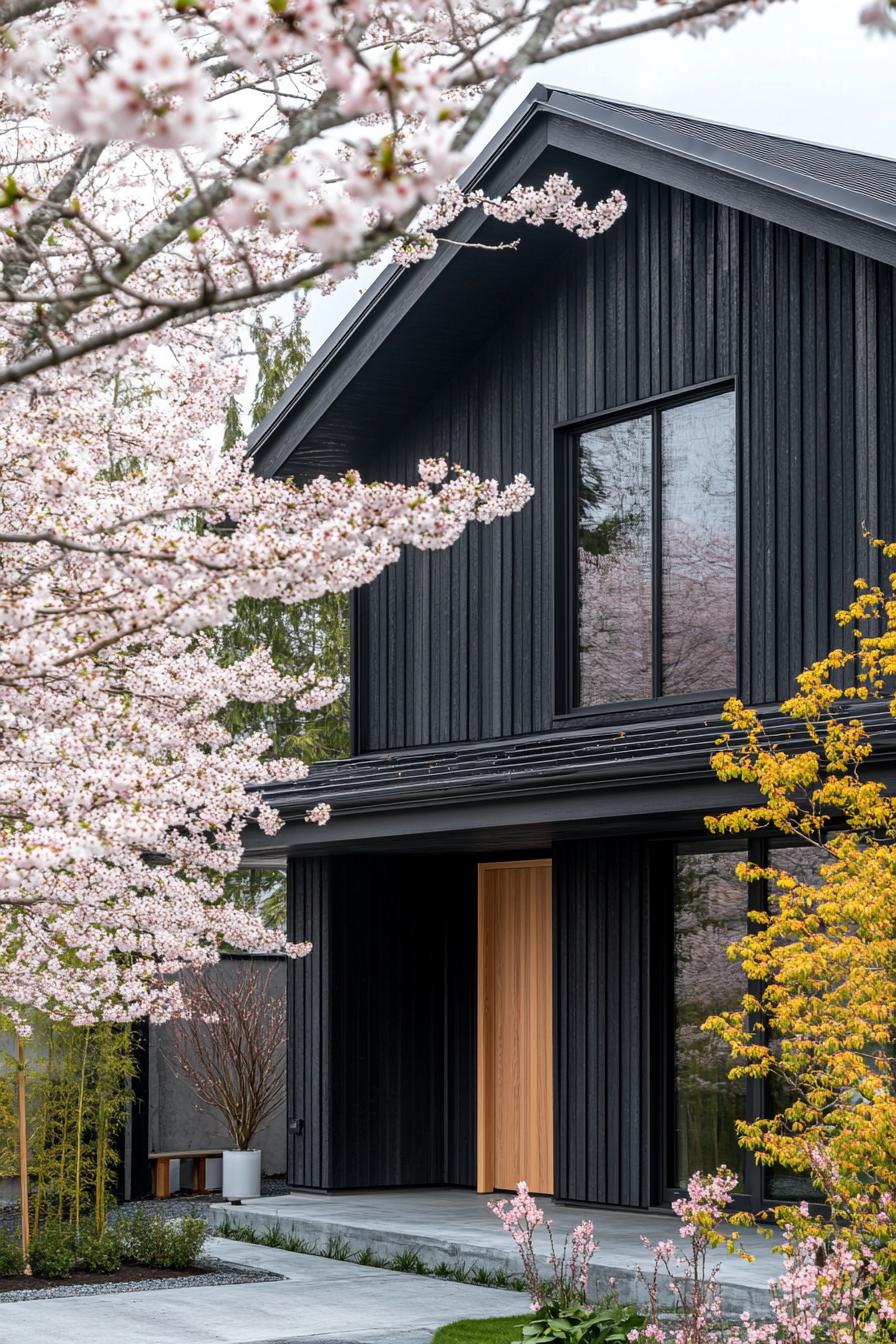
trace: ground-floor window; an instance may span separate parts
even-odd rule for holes
[[[714,1171],[722,1162],[741,1175],[741,1195],[752,1204],[813,1198],[811,1184],[805,1176],[773,1168],[760,1170],[737,1144],[736,1120],[777,1113],[786,1102],[780,1081],[772,1078],[762,1083],[729,1080],[729,1052],[716,1036],[701,1030],[702,1023],[713,1014],[738,1006],[747,987],[741,967],[727,956],[727,949],[747,931],[749,907],[763,908],[768,898],[763,883],[744,884],[736,876],[737,865],[748,858],[759,863],[772,862],[804,881],[814,878],[821,858],[810,847],[774,846],[771,854],[765,840],[734,846],[676,845],[674,860],[674,899],[671,1060],[669,1185],[672,1190],[682,1190],[693,1171]]]
[[[680,847],[676,855],[674,945],[674,1187],[684,1187],[693,1171],[712,1171],[723,1163],[738,1171],[741,1164],[735,1122],[745,1116],[744,1087],[728,1080],[729,1053],[719,1038],[700,1029],[707,1017],[736,1005],[747,989],[741,968],[727,957],[727,948],[741,936],[747,921],[747,886],[736,878],[736,865],[746,857],[745,851],[696,850]]]

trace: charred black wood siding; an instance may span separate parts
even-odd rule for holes
[[[870,553],[862,532],[889,538],[896,535],[896,499],[894,495],[894,269],[754,218],[740,218],[741,285],[744,298],[739,344],[740,432],[743,446],[741,560],[744,625],[742,631],[742,694],[756,704],[778,700],[789,693],[794,675],[812,659],[843,639],[834,615],[851,597],[856,576],[876,578],[876,553]]]
[[[291,908],[296,937],[313,937],[301,918],[315,919],[314,901],[318,900],[316,950],[290,968],[290,1014],[294,1034],[289,1087],[290,1115],[304,1118],[304,1133],[294,1139],[289,1179],[291,1185],[323,1189],[474,1183],[476,943],[475,868],[469,861],[443,862],[437,875],[418,860],[341,856],[308,861],[301,870],[293,860]]]
[[[290,858],[287,876],[288,904],[288,935],[292,941],[311,941],[315,948],[309,957],[287,963],[287,1012],[289,1046],[287,1060],[288,1183],[293,1187],[327,1188],[331,1180],[331,1103],[329,1039],[330,1033],[329,913],[331,893],[331,862],[325,858]]]
[[[555,1192],[560,1200],[646,1208],[652,1201],[651,1151],[657,1140],[651,1133],[651,1095],[657,1084],[653,1019],[651,957],[651,889],[648,845],[637,840],[564,842],[553,849],[555,944]]]
[[[739,403],[740,509],[739,691],[754,703],[774,703],[788,693],[793,675],[835,639],[834,613],[849,595],[853,578],[872,567],[861,529],[896,536],[896,481],[894,477],[894,269],[838,248],[642,178],[613,174],[630,201],[627,215],[607,234],[590,242],[570,241],[553,265],[533,272],[531,285],[501,327],[378,457],[377,472],[395,479],[414,479],[418,457],[441,454],[503,481],[522,471],[534,482],[537,496],[520,516],[471,532],[447,553],[408,553],[358,599],[368,653],[356,685],[359,752],[549,731],[555,725],[553,481],[556,425],[718,378],[736,377]]]

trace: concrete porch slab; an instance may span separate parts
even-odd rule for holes
[[[214,1227],[228,1220],[263,1232],[275,1226],[320,1247],[331,1237],[343,1237],[356,1252],[368,1247],[385,1258],[413,1248],[428,1266],[445,1260],[519,1273],[519,1259],[511,1239],[487,1206],[489,1197],[465,1190],[425,1189],[330,1195],[293,1194],[244,1202],[240,1205],[214,1204],[209,1213]],[[621,1298],[643,1300],[645,1293],[636,1273],[636,1266],[648,1273],[654,1261],[639,1239],[644,1235],[654,1242],[666,1239],[678,1240],[678,1221],[672,1216],[559,1205],[548,1199],[537,1200],[553,1223],[557,1245],[584,1218],[592,1219],[600,1246],[592,1269],[591,1290],[595,1296],[607,1292],[613,1279]],[[782,1265],[769,1240],[749,1231],[744,1233],[745,1246],[755,1258],[752,1264],[720,1252],[716,1257],[726,1309],[732,1316],[746,1310],[759,1317],[768,1311],[767,1281],[780,1273]]]

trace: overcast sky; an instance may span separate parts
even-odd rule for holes
[[[764,14],[751,15],[727,33],[717,32],[701,40],[659,33],[576,54],[531,70],[499,102],[471,149],[476,150],[502,123],[533,83],[539,81],[626,101],[789,136],[896,158],[896,36],[877,38],[859,25],[858,16],[865,0],[776,0]],[[348,310],[374,274],[368,269],[361,282],[347,282],[331,296],[314,298],[308,330],[315,349]]]

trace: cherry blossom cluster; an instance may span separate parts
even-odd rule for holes
[[[242,448],[227,453],[209,408],[222,407],[240,376],[227,344],[235,335],[219,319],[213,329],[185,328],[164,348],[135,343],[114,359],[99,355],[10,392],[0,430],[0,798],[4,843],[0,852],[0,957],[3,1008],[15,1017],[31,1007],[80,1023],[166,1017],[182,1010],[178,973],[216,960],[221,944],[304,957],[309,950],[223,898],[223,879],[240,865],[243,830],[250,822],[273,834],[280,822],[260,788],[270,780],[303,777],[301,762],[270,760],[266,735],[231,736],[220,713],[233,700],[290,702],[299,714],[331,701],[343,688],[324,676],[291,677],[276,670],[265,648],[221,667],[209,629],[229,621],[240,598],[277,596],[291,603],[369,582],[408,545],[427,550],[450,546],[470,522],[489,522],[522,508],[532,491],[521,477],[505,488],[439,461],[422,461],[417,483],[366,485],[357,474],[304,486],[256,477]],[[311,824],[325,824],[330,808],[323,801],[307,813]]]
[[[694,1174],[689,1178],[686,1197],[681,1197],[673,1201],[672,1210],[680,1218],[679,1236],[688,1239],[702,1237],[710,1242],[713,1229],[725,1216],[733,1201],[734,1192],[738,1184],[738,1177],[728,1168],[723,1166],[711,1175]]]
[[[465,192],[454,182],[439,190],[438,202],[420,219],[420,234],[404,236],[393,248],[393,257],[399,264],[406,265],[433,257],[438,247],[437,231],[445,227],[466,209],[477,208],[485,215],[508,224],[524,223],[536,227],[552,222],[581,238],[589,238],[607,231],[625,212],[626,200],[617,190],[593,207],[579,201],[580,190],[565,173],[550,175],[541,188],[517,185],[502,199],[490,198],[479,190]]]
[[[742,1316],[744,1344],[773,1344],[774,1340],[793,1344],[810,1344],[822,1338],[832,1344],[854,1344],[855,1339],[883,1340],[896,1316],[893,1305],[874,1285],[881,1272],[870,1247],[851,1247],[843,1236],[831,1235],[825,1230],[810,1231],[787,1222],[783,1225],[785,1269],[770,1285],[772,1320],[755,1322],[746,1313]],[[802,1217],[809,1223],[808,1206],[801,1205]]]
[[[330,819],[332,811],[331,805],[325,802],[321,802],[306,810],[305,815],[306,822],[322,826],[326,824]]]
[[[662,28],[691,31],[753,11],[757,0],[652,0],[644,14],[631,0],[494,0],[488,5],[396,0],[45,0],[3,0],[0,9],[0,146],[7,168],[0,194],[0,315],[6,354],[0,386],[132,337],[313,286],[330,287],[391,247],[404,264],[431,256],[439,232],[462,210],[474,209],[509,223],[546,224],[586,237],[611,225],[625,206],[618,194],[588,205],[565,178],[513,189],[505,199],[456,185],[470,141],[499,96],[527,66],[569,51]]]

